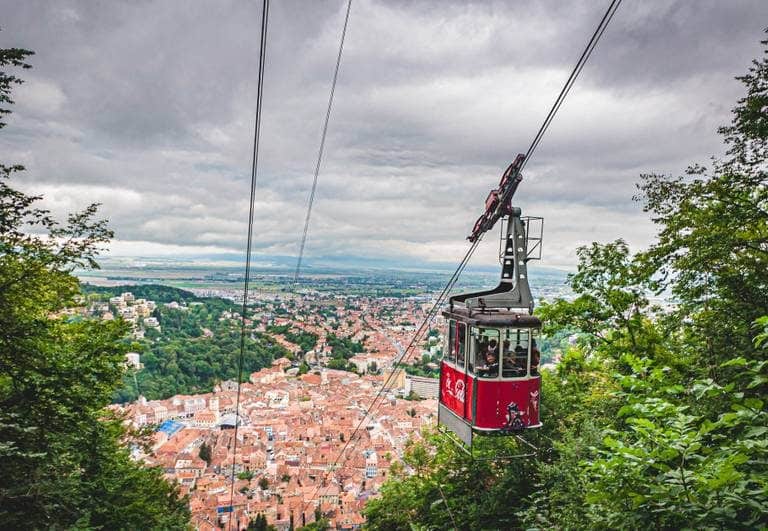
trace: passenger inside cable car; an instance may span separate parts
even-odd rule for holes
[[[485,352],[484,361],[483,365],[478,367],[478,375],[482,377],[493,377],[495,378],[498,374],[498,370],[499,366],[497,357],[495,352],[489,350]]]
[[[527,375],[528,347],[529,330],[522,330],[506,329],[505,334],[503,354],[504,358],[503,363],[502,376],[507,378],[521,377]]]
[[[540,355],[534,339],[530,342],[530,331],[526,329],[514,329],[472,328],[473,347],[470,349],[474,356],[470,356],[469,362],[466,367],[469,374],[477,372],[477,376],[488,378],[495,378],[498,374],[499,365],[502,365],[502,377],[507,378],[522,377],[528,375],[528,356],[529,342],[531,346],[531,374],[535,375],[538,369]],[[449,334],[449,351],[448,361],[460,368],[464,368],[465,354],[465,342],[466,328],[461,322],[456,326],[451,326]],[[499,348],[499,335],[506,338],[501,341],[502,348]]]
[[[477,368],[477,375],[481,377],[494,377],[498,376],[499,365],[498,338],[498,330],[490,329],[478,329],[474,334],[474,349],[476,360],[475,365]]]

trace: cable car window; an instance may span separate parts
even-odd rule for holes
[[[457,359],[456,361],[457,367],[463,370],[465,365],[466,343],[466,325],[463,323],[458,323],[457,330],[458,334],[457,349]]]
[[[499,371],[499,332],[497,329],[483,328],[479,328],[474,336],[475,342],[474,348],[475,356],[475,365],[478,376],[488,378],[494,378],[498,377]]]
[[[523,377],[528,374],[529,330],[513,329],[507,329],[505,332],[505,337],[503,341],[503,362],[502,377],[509,378]]]
[[[539,374],[540,354],[539,349],[537,345],[536,338],[539,334],[535,329],[532,333],[531,358],[530,371],[531,375],[535,376]]]
[[[456,322],[453,320],[449,320],[448,329],[448,342],[447,347],[445,350],[445,356],[447,362],[454,363],[456,362],[455,342],[456,344]]]

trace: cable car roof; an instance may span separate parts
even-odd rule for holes
[[[541,322],[539,318],[533,315],[511,311],[500,310],[479,312],[463,308],[454,307],[452,310],[447,310],[443,312],[443,316],[450,319],[456,319],[471,325],[496,327],[541,328]]]

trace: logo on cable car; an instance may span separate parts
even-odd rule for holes
[[[465,384],[463,380],[457,380],[454,384],[449,373],[446,378],[446,393],[451,396],[457,399],[458,401],[463,403],[465,400]]]
[[[463,380],[457,380],[455,384],[454,395],[462,404],[465,400],[465,384]]]

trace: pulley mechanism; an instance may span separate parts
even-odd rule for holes
[[[491,191],[488,196],[485,203],[485,212],[479,217],[474,226],[471,234],[467,239],[473,243],[480,238],[480,236],[492,228],[499,219],[512,213],[512,208],[511,201],[522,178],[520,171],[522,165],[525,159],[525,155],[519,154],[502,175],[498,188]]]

